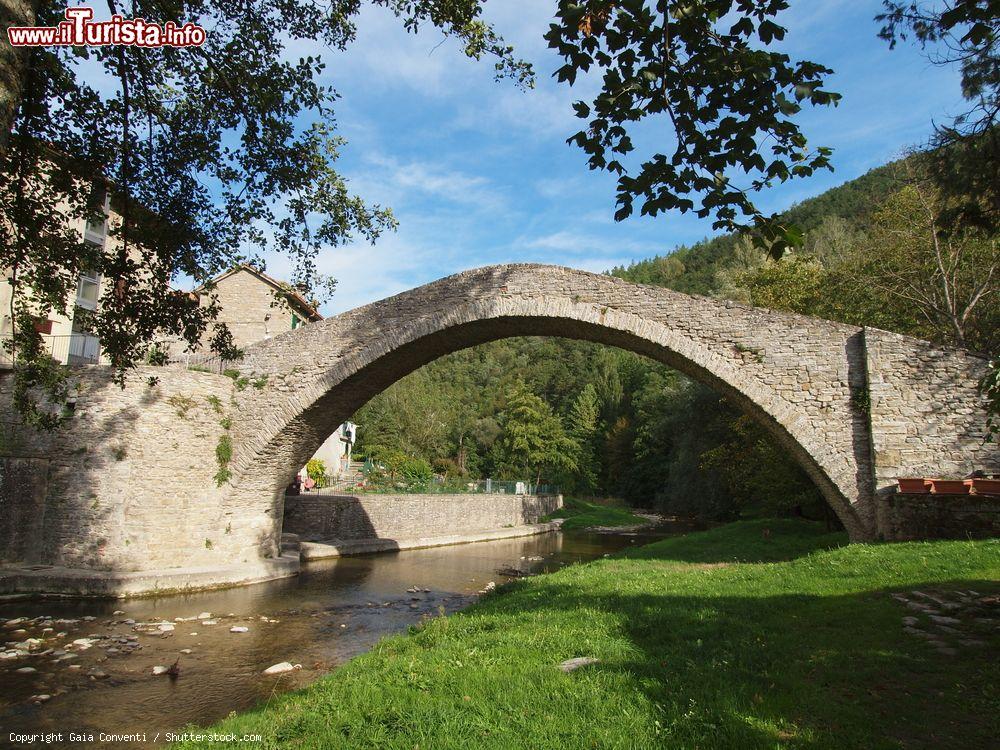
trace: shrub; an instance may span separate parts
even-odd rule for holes
[[[323,487],[327,486],[326,469],[325,463],[321,459],[313,458],[308,461],[306,465],[306,471],[308,476],[315,482],[317,487]]]

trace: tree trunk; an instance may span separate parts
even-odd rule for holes
[[[7,36],[7,28],[11,26],[34,26],[38,10],[41,6],[41,0],[0,0],[0,31],[3,35],[0,45],[0,157],[6,153],[16,112],[20,103],[30,48],[10,46]]]

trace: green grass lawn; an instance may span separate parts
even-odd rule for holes
[[[998,737],[997,624],[974,624],[983,645],[958,647],[956,655],[944,655],[922,639],[903,633],[901,618],[914,613],[889,595],[893,592],[973,590],[982,596],[1000,592],[1000,541],[846,545],[842,534],[828,534],[804,521],[747,521],[666,541],[548,575],[514,582],[457,615],[432,619],[408,635],[388,639],[311,687],[273,699],[267,707],[222,721],[213,731],[263,734],[267,748],[438,748],[544,748],[987,748]],[[556,667],[564,659],[589,655],[601,661],[565,675]]]
[[[561,527],[567,530],[588,528],[598,526],[627,526],[647,523],[647,519],[637,516],[625,507],[585,501],[580,499],[567,497],[564,501],[564,507],[541,520],[566,519]]]

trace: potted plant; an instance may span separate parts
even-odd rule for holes
[[[970,487],[966,484],[964,480],[938,479],[928,479],[931,486],[931,493],[937,494],[956,495],[963,495],[969,493]]]
[[[1000,479],[973,478],[965,480],[965,484],[969,487],[972,494],[981,495],[1000,495]]]
[[[917,494],[929,493],[930,489],[928,481],[923,478],[915,478],[910,477],[906,478],[897,478],[900,493]]]

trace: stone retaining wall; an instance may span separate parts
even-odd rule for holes
[[[931,539],[982,539],[1000,537],[1000,496],[912,494],[894,493],[880,496],[877,502],[877,510],[879,525],[889,539],[900,541]]]
[[[976,386],[987,370],[986,359],[962,350],[942,347],[893,333],[867,327],[865,331],[866,362],[869,397],[870,427],[876,490],[883,493],[893,489],[898,477],[965,477],[975,470],[1000,473],[1000,451],[996,443],[985,443],[987,401]],[[883,538],[895,538],[880,527],[879,532]]]
[[[297,534],[304,540],[328,540],[401,539],[470,533],[537,523],[540,518],[562,507],[562,495],[446,494],[373,494],[356,496],[306,493],[296,496],[286,496],[283,531]]]

